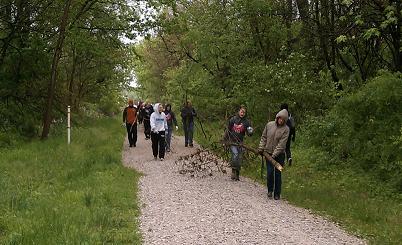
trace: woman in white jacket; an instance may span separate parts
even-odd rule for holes
[[[154,111],[151,115],[150,119],[151,131],[151,136],[153,155],[155,160],[157,160],[158,154],[159,152],[159,157],[162,162],[164,160],[165,150],[165,132],[168,128],[166,117],[163,111],[163,107],[160,103],[156,103],[154,107]]]

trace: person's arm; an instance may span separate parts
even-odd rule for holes
[[[258,149],[259,152],[263,152],[267,141],[267,133],[268,129],[268,125],[267,123],[261,136],[261,137]]]
[[[150,121],[151,131],[154,132],[156,126],[155,123],[155,113],[152,113],[150,117]]]
[[[162,111],[164,119],[164,127],[165,131],[168,130],[168,126],[166,116]]]
[[[173,111],[169,112],[171,113],[172,121],[173,119],[173,123],[177,128],[178,126],[178,125],[176,117]]]
[[[287,127],[286,126],[285,131],[281,137],[276,147],[275,148],[273,153],[272,156],[274,158],[280,154],[281,152],[285,152],[286,146],[287,141],[289,136],[289,128]]]
[[[127,122],[126,121],[127,113],[127,106],[123,111],[123,123]]]

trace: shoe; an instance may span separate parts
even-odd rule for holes
[[[267,195],[268,198],[272,198],[273,194],[272,192],[268,192]]]
[[[189,144],[189,147],[193,147],[193,144]]]
[[[239,178],[239,174],[240,170],[235,170],[236,177],[235,180],[237,181],[241,180]]]
[[[288,161],[288,165],[291,166],[292,164],[292,158],[289,158]]]
[[[164,161],[164,158],[160,158],[160,161]]]
[[[157,160],[157,157],[154,157],[154,160]]]
[[[166,149],[166,152],[170,152],[170,149]]]
[[[133,147],[136,147],[136,144],[133,144]]]
[[[232,169],[231,178],[231,180],[236,180],[236,170],[234,169]]]
[[[279,200],[280,198],[280,196],[279,195],[275,195],[274,198],[274,200]]]
[[[188,147],[188,144],[185,144],[185,147]]]
[[[130,147],[132,147],[131,143],[129,146]]]

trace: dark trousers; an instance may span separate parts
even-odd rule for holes
[[[188,144],[192,145],[193,143],[193,135],[194,127],[194,123],[193,121],[188,123],[183,123],[183,127],[185,135],[185,145],[187,146]]]
[[[150,121],[149,119],[145,119],[143,120],[144,126],[144,131],[145,137],[149,139],[150,137],[151,130]]]
[[[275,197],[276,196],[280,196],[281,192],[281,186],[282,182],[281,177],[281,171],[277,170],[267,159],[267,184],[268,192],[274,192]],[[283,166],[285,161],[285,154],[283,153],[274,158],[274,160],[275,160]]]
[[[126,123],[126,127],[128,136],[128,139],[130,146],[136,145],[137,139],[137,123],[134,123],[133,125],[129,123]]]
[[[290,151],[291,145],[291,137],[289,137],[286,144],[286,148],[285,153],[286,151],[286,157],[288,161],[290,157],[291,159],[291,149]]]
[[[165,152],[165,131],[160,131],[157,133],[151,132],[151,136],[153,155],[155,157],[157,157],[159,152],[159,158],[164,158]]]

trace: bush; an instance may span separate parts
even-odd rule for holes
[[[341,99],[337,105],[332,108],[326,117],[322,119],[317,118],[310,123],[309,135],[310,143],[323,149],[331,155],[334,163],[347,162],[368,172],[375,173],[383,181],[388,181],[402,193],[402,157],[400,131],[402,123],[402,74],[398,73],[392,74],[384,71],[382,74],[371,80],[357,92]]]

